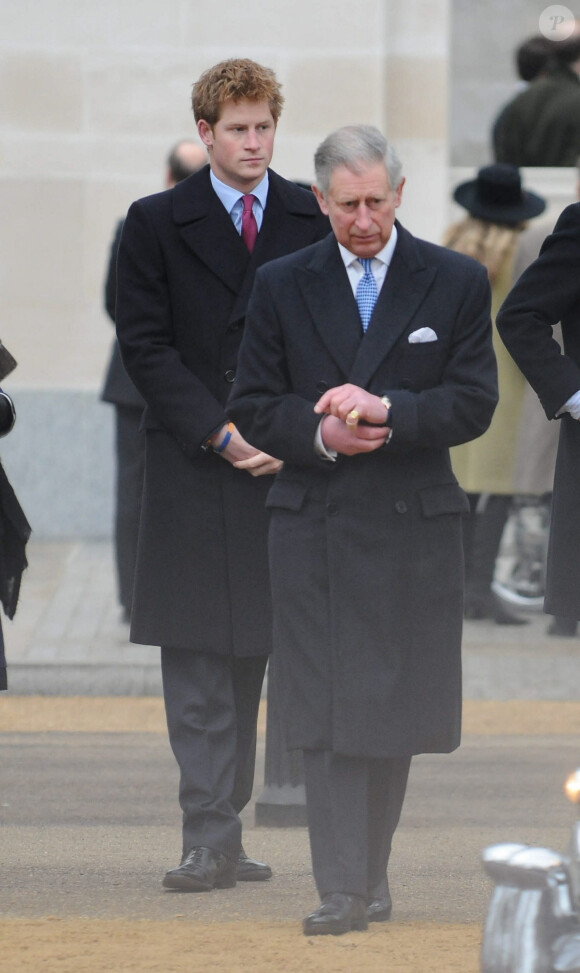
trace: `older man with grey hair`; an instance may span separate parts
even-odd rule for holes
[[[246,438],[285,462],[269,491],[271,576],[274,605],[274,647],[288,746],[304,752],[307,807],[313,869],[322,904],[304,920],[304,934],[339,934],[390,918],[391,902],[386,876],[392,838],[400,816],[411,757],[422,752],[450,752],[459,745],[461,713],[461,642],[463,583],[461,517],[469,505],[450,468],[448,447],[481,435],[490,422],[497,398],[495,362],[491,342],[490,299],[486,271],[475,261],[412,237],[395,219],[404,184],[397,155],[376,128],[350,125],[330,135],[315,153],[316,198],[334,233],[299,253],[274,261],[257,272],[229,414]]]

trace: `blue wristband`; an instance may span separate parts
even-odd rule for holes
[[[219,454],[223,452],[227,446],[230,440],[235,427],[232,422],[228,422],[227,426],[227,430],[225,435],[219,446],[212,446],[214,452]]]

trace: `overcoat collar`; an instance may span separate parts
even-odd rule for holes
[[[209,174],[211,168],[207,167],[175,186],[173,201],[173,217],[186,244],[196,255],[237,297],[228,324],[244,317],[256,270],[262,264],[303,245],[303,237],[298,235],[293,247],[293,234],[298,230],[295,217],[305,217],[311,220],[316,211],[304,193],[269,169],[268,195],[262,225],[253,251],[250,255],[225,208],[212,187]],[[301,225],[299,234],[304,231]]]
[[[177,184],[173,191],[173,217],[186,244],[205,265],[230,289],[235,293],[239,292],[250,261],[250,255],[234,226],[230,216],[212,187],[209,175],[210,169],[207,165],[203,170]]]
[[[413,236],[397,222],[398,240],[385,281],[378,298],[367,332],[362,339],[360,318],[347,274],[334,237],[330,235],[317,246],[309,263],[298,271],[299,285],[311,311],[315,325],[329,352],[350,382],[366,387],[379,365],[409,326],[412,318],[429,291],[436,272],[435,268],[426,265]]]

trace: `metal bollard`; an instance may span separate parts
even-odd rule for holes
[[[275,660],[271,657],[268,669],[266,743],[264,782],[264,789],[255,804],[255,826],[276,827],[301,827],[307,825],[303,761],[301,751],[287,751],[276,679]]]

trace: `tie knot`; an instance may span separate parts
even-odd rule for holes
[[[371,268],[372,258],[358,258],[364,270],[365,274],[372,274]]]
[[[255,198],[253,194],[247,194],[242,196],[243,210],[244,214],[246,214],[252,210],[253,203]]]

